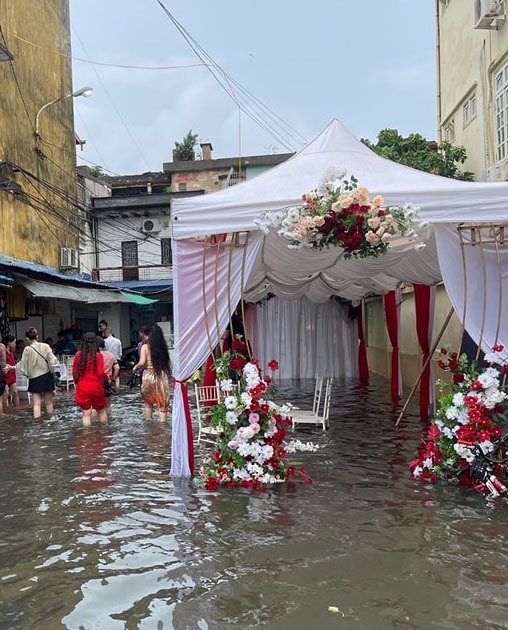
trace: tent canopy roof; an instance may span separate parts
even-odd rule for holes
[[[366,186],[372,194],[382,194],[389,205],[412,203],[419,207],[422,219],[434,223],[455,223],[475,221],[493,222],[508,221],[508,183],[463,182],[430,174],[404,166],[380,157],[352,135],[337,119],[333,119],[323,131],[309,144],[287,161],[247,181],[230,188],[203,196],[183,198],[173,201],[173,235],[176,240],[211,234],[258,229],[253,222],[262,212],[301,204],[301,195],[317,188],[329,169],[346,169],[348,178],[353,174],[362,186]]]

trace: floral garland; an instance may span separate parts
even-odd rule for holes
[[[504,434],[503,426],[507,421],[508,410],[506,406],[507,394],[502,383],[504,375],[508,374],[508,363],[500,356],[504,346],[496,345],[491,353],[485,355],[486,367],[482,368],[475,362],[469,362],[465,354],[459,356],[445,348],[441,349],[438,364],[444,370],[452,373],[452,381],[449,385],[439,380],[440,394],[437,413],[431,424],[418,452],[417,458],[410,463],[410,469],[415,478],[425,481],[434,481],[441,479],[471,485],[472,481],[468,472],[468,466],[474,459],[474,446],[478,445],[485,454],[492,452],[496,446],[492,443]]]
[[[205,487],[209,490],[217,490],[221,485],[233,487],[237,486],[260,490],[293,478],[309,483],[312,481],[303,467],[298,470],[293,466],[286,466],[287,455],[298,450],[314,451],[318,448],[309,442],[305,444],[299,441],[285,442],[287,427],[291,425],[290,405],[277,405],[269,398],[272,378],[267,374],[263,379],[256,359],[247,360],[243,354],[247,349],[244,343],[234,339],[233,347],[217,360],[215,364],[222,402],[210,409],[211,420],[210,426],[218,432],[215,450],[210,456],[204,459],[200,472],[205,481]],[[267,364],[272,372],[278,369],[278,363],[273,360]]]
[[[356,258],[379,257],[387,252],[391,241],[396,236],[405,236],[408,240],[416,242],[415,249],[423,249],[426,245],[419,241],[416,228],[425,226],[418,218],[418,209],[409,203],[401,207],[385,207],[382,195],[375,195],[371,201],[366,187],[358,187],[358,181],[353,175],[349,180],[345,178],[344,170],[326,176],[319,188],[302,196],[303,206],[291,207],[278,211],[268,211],[254,221],[266,235],[272,226],[277,230],[277,234],[289,241],[288,248],[293,249],[305,248],[320,249],[338,246],[344,248],[344,258]]]

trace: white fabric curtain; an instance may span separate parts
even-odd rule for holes
[[[489,227],[483,227],[480,239],[477,232],[476,245],[468,244],[461,246],[459,233],[456,227],[444,224],[434,226],[441,270],[446,290],[458,318],[464,322],[465,328],[471,337],[485,352],[489,352],[497,342],[508,348],[508,320],[506,316],[508,305],[508,249],[506,245],[498,246],[492,242],[485,242],[489,237]]]
[[[349,307],[333,299],[319,304],[311,302],[305,298],[293,300],[285,300],[275,297],[258,304],[256,313],[255,342],[252,341],[255,356],[259,358],[264,369],[269,361],[273,358],[279,362],[280,370],[274,374],[277,379],[293,379],[314,378],[317,374],[332,377],[356,377],[358,372],[358,333],[356,321],[349,318]]]
[[[210,352],[210,342],[213,348],[218,342],[220,334],[227,326],[232,311],[240,299],[242,288],[242,278],[247,282],[262,243],[262,234],[252,234],[247,242],[245,258],[243,247],[217,246],[205,245],[202,241],[173,240],[174,255],[173,274],[174,294],[176,298],[174,306],[175,356],[173,368],[174,383],[172,422],[172,452],[171,475],[179,477],[190,476],[189,458],[189,444],[182,392],[182,381],[189,378],[205,361]]]

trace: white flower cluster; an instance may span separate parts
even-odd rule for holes
[[[415,478],[419,478],[422,474],[425,469],[431,470],[433,468],[434,464],[433,460],[430,456],[422,461],[420,466],[416,466],[413,471],[413,475]]]
[[[233,478],[237,480],[245,480],[249,481],[253,479],[265,484],[284,483],[284,478],[278,478],[264,471],[261,466],[250,461],[244,468],[235,468],[233,472]]]
[[[253,388],[257,386],[261,381],[258,367],[254,364],[249,362],[243,368],[243,376],[245,380],[246,384],[248,390]]]
[[[472,463],[475,457],[474,452],[472,447],[464,444],[456,443],[453,448],[458,455],[469,463]],[[494,450],[494,444],[489,440],[478,443],[478,445],[484,454],[488,454]]]
[[[285,446],[287,453],[294,453],[298,451],[305,452],[316,452],[321,447],[311,442],[307,442],[305,443],[299,440],[293,440]]]

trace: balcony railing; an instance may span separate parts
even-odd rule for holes
[[[158,280],[162,280],[172,278],[172,265],[156,264],[158,265],[117,266],[119,267],[101,267],[92,269],[92,277],[95,281],[110,282],[137,280],[141,281]]]

